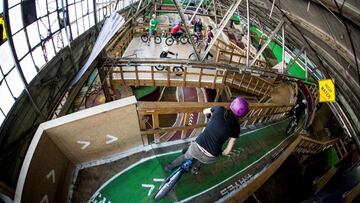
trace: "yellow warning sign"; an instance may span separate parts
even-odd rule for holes
[[[319,80],[319,102],[331,102],[335,101],[335,87],[333,81],[330,79],[326,80]]]

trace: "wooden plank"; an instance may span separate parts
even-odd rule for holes
[[[297,146],[301,138],[297,137],[299,138],[296,139],[288,146],[286,148],[279,156],[276,160],[272,162],[269,167],[252,181],[248,183],[249,184],[237,193],[232,196],[227,202],[232,203],[236,203],[245,201],[248,197],[261,187],[275,172],[282,164]]]
[[[186,87],[186,80],[188,69],[186,65],[185,68],[183,78],[183,87]]]
[[[153,113],[152,115],[152,119],[153,129],[158,129],[159,127],[159,114],[157,113]],[[160,141],[160,134],[158,133],[154,133],[154,139],[155,143],[159,143]]]

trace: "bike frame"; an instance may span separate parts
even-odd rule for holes
[[[181,178],[183,174],[189,172],[191,168],[193,163],[193,159],[188,159],[184,161],[181,166],[179,166],[165,179],[159,188],[158,192],[154,195],[154,200],[155,202],[159,201],[165,196],[174,188],[177,183]]]

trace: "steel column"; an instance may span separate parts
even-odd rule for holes
[[[179,4],[177,0],[173,0],[175,4],[175,6],[179,14],[181,19],[184,24],[185,29],[186,33],[189,38],[195,54],[198,60],[200,60],[200,57],[198,52],[195,47],[195,43],[193,38],[191,37],[187,23],[185,20],[184,14],[183,14],[181,5]]]
[[[201,0],[201,1],[198,6],[197,9],[196,9],[188,23],[191,23],[196,14],[197,14],[198,10],[202,4],[204,0]]]
[[[282,29],[282,66],[281,73],[284,73],[285,61],[285,29],[283,24]],[[274,1],[275,3],[275,0]]]
[[[292,62],[287,65],[286,70],[289,70],[294,63],[297,62],[302,53],[304,52],[305,48],[306,47],[302,47],[298,55],[296,56],[295,57],[293,56],[291,57],[294,57],[294,58]]]
[[[251,60],[250,67],[253,66],[256,61],[268,45],[270,42],[274,37],[280,29],[284,22],[284,20],[281,20],[281,21],[277,26],[275,29],[268,38],[267,40],[261,48],[257,53],[252,61]]]
[[[249,63],[250,47],[250,42],[251,44],[250,39],[251,41],[250,36],[250,17],[249,4],[249,0],[247,0],[247,6],[246,4],[247,14],[247,45],[246,60],[246,67],[249,67]]]
[[[207,55],[210,51],[212,47],[215,43],[217,39],[220,35],[222,32],[222,31],[230,19],[231,17],[235,12],[237,8],[240,4],[242,1],[243,0],[239,0],[228,10],[227,15],[224,16],[220,24],[220,27],[218,31],[215,35],[211,42],[210,43],[208,47],[204,52],[205,52],[201,60],[203,62]]]

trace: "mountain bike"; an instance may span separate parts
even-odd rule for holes
[[[175,187],[177,183],[180,179],[184,173],[188,173],[191,169],[193,164],[193,159],[187,159],[179,166],[164,180],[159,188],[159,190],[155,193],[154,197],[154,201],[157,202],[159,201],[165,196]]]

